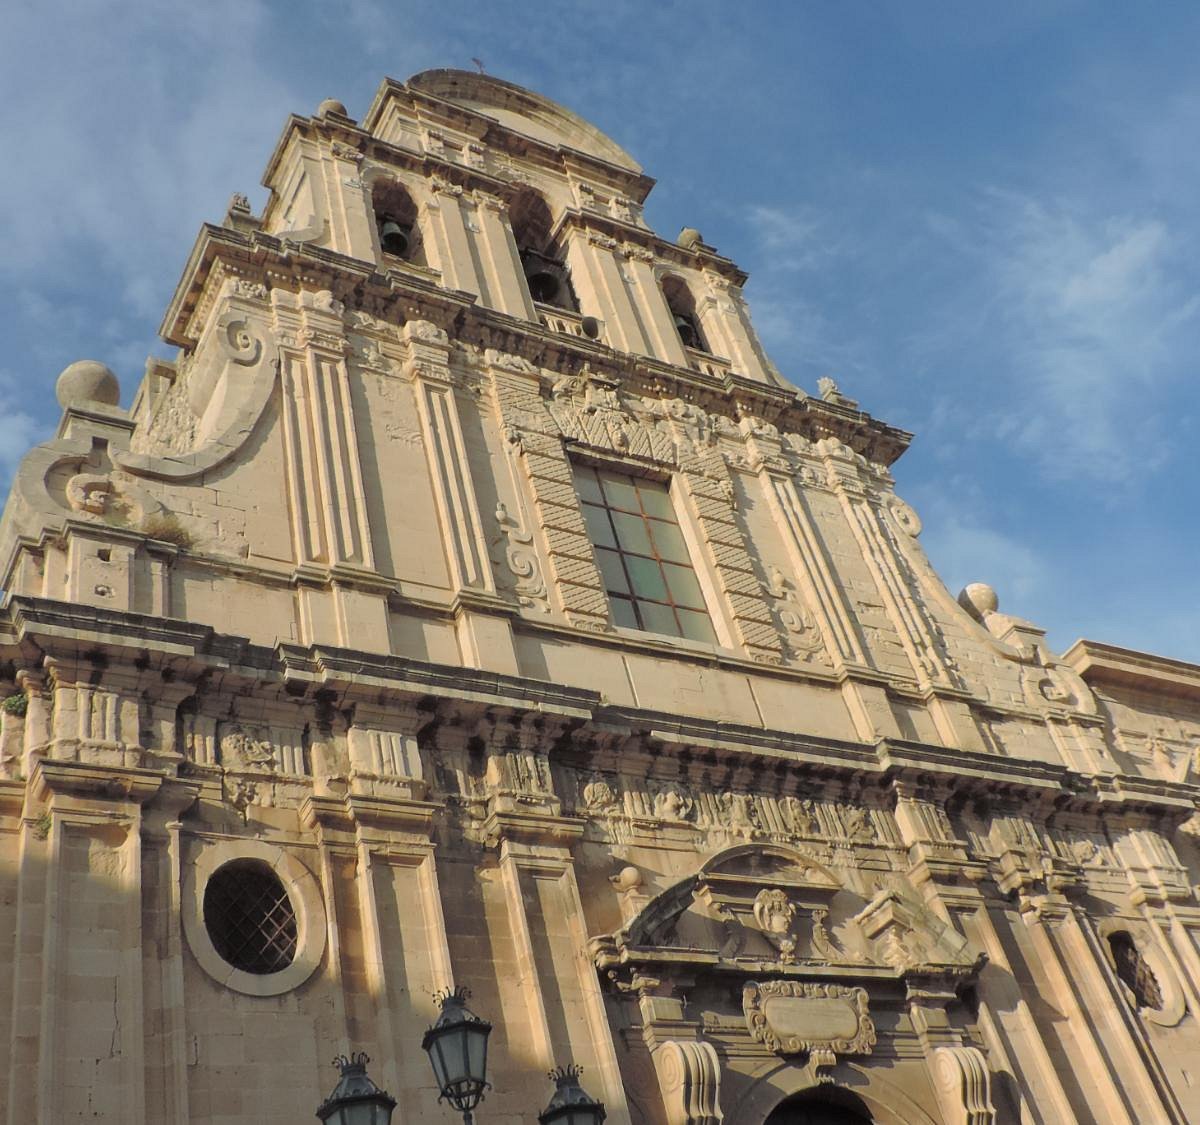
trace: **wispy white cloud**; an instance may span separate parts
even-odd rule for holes
[[[993,190],[986,193],[974,223],[943,217],[930,221],[930,230],[965,261],[970,279],[956,305],[967,310],[963,319],[949,318],[939,333],[914,341],[917,348],[963,348],[966,334],[978,334],[978,358],[1001,385],[1002,393],[972,385],[972,402],[952,394],[959,408],[948,412],[993,440],[1014,443],[1048,475],[1115,481],[1139,465],[1169,456],[1169,420],[1157,409],[1167,385],[1183,376],[1192,352],[1190,337],[1200,301],[1189,282],[1186,239],[1158,214],[1094,215],[1086,205]]]
[[[21,156],[0,163],[0,235],[6,248],[0,274],[50,284],[103,264],[116,270],[131,313],[147,315],[144,278],[158,281],[160,304],[164,259],[178,264],[199,220],[218,217],[229,193],[260,167],[282,117],[296,102],[285,69],[265,66],[267,7],[257,0],[214,0],[201,6],[174,0],[134,4],[102,1],[56,5],[57,19],[36,7],[17,8],[8,14],[0,65],[0,94],[7,103],[30,107],[28,113],[8,115],[4,129],[7,150]]]
[[[937,481],[914,487],[908,495],[920,513],[924,526],[921,544],[953,595],[971,582],[986,582],[996,590],[1005,612],[1038,620],[1042,611],[1049,608],[1055,572],[1035,542],[1002,527],[1004,513],[992,510],[987,490],[967,474],[952,474]]]
[[[813,207],[799,203],[787,208],[757,204],[747,208],[746,217],[753,236],[766,256],[769,268],[779,271],[803,271],[812,270],[836,257],[846,255],[842,237],[834,234],[828,219]]]

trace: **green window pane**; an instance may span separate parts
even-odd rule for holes
[[[690,568],[664,562],[663,569],[671,595],[671,600],[677,604],[703,610],[706,606],[700,586]]]
[[[640,511],[635,487],[631,479],[606,473],[601,475],[606,501],[612,507],[634,512]]]
[[[616,529],[618,544],[623,551],[649,555],[653,553],[645,520],[639,515],[634,515],[613,511],[612,518]]]
[[[639,599],[646,598],[665,602],[668,598],[667,587],[657,562],[651,559],[645,559],[634,556],[625,556],[625,563],[633,588],[633,592]]]
[[[690,564],[690,555],[678,526],[655,520],[649,522],[654,543],[660,556],[667,560],[686,564]]]
[[[594,545],[613,548],[617,546],[607,510],[584,503],[582,508],[590,539]]]
[[[613,621],[618,626],[635,629],[640,628],[632,602],[626,598],[615,596],[610,599]]]
[[[643,509],[647,515],[675,521],[675,514],[666,487],[652,482],[640,481],[639,486],[639,493]]]
[[[681,633],[673,611],[669,606],[658,605],[651,602],[639,602],[638,607],[643,619],[644,628],[649,631],[679,637]]]
[[[621,563],[619,554],[615,551],[597,547],[596,553],[597,561],[608,593],[629,594],[629,586]]]
[[[601,504],[605,502],[595,471],[591,468],[577,467],[575,471],[577,487],[581,498],[585,501]]]
[[[683,636],[694,640],[712,643],[716,643],[716,637],[708,617],[702,613],[680,608],[677,612]]]

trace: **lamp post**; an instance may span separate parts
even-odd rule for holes
[[[366,1065],[370,1058],[364,1053],[360,1052],[349,1056],[341,1055],[334,1059],[334,1065],[340,1069],[340,1078],[333,1091],[317,1110],[316,1117],[326,1125],[389,1125],[396,1102],[388,1093],[379,1089],[366,1073]]]
[[[487,1044],[492,1025],[470,1012],[465,1003],[470,991],[463,986],[439,993],[434,997],[440,1002],[441,1012],[434,1025],[426,1030],[421,1047],[428,1053],[439,1091],[439,1102],[446,1099],[463,1115],[464,1125],[473,1125],[473,1111],[490,1085],[486,1080],[487,1060]]]
[[[600,1125],[607,1118],[604,1105],[590,1097],[578,1082],[583,1069],[575,1064],[550,1071],[549,1077],[556,1082],[556,1090],[545,1110],[538,1117],[539,1125]]]

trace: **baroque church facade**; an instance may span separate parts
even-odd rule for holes
[[[950,595],[921,551],[919,516],[895,493],[890,470],[911,436],[868,415],[829,382],[810,395],[782,379],[756,339],[741,292],[746,275],[691,230],[667,242],[641,216],[652,182],[622,148],[559,105],[489,76],[434,70],[382,86],[361,123],[334,101],[288,121],[264,175],[270,199],[259,217],[236,195],[222,224],[202,228],[161,326],[179,358],[151,361],[128,409],[108,368],[81,361],[60,376],[58,433],[24,457],[0,526],[0,955],[0,1060],[5,1121],[240,1124],[307,1121],[333,1083],[332,1055],[365,1050],[402,1123],[450,1121],[419,1043],[439,989],[461,985],[494,1029],[482,1125],[527,1123],[546,1101],[548,1069],[573,1062],[613,1125],[756,1125],[827,1121],[911,1125],[1140,1125],[1200,1121],[1199,667],[1084,640],[1059,655],[984,584]]]

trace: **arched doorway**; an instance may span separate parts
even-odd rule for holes
[[[808,1092],[789,1099],[779,1105],[769,1114],[763,1125],[871,1125],[873,1119],[861,1099],[848,1091],[837,1088],[830,1088],[818,1091]]]

